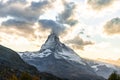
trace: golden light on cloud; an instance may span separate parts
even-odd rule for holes
[[[0,33],[0,44],[5,45],[8,47],[11,46],[11,48],[17,51],[24,51],[28,50],[29,51],[33,51],[38,50],[43,43],[43,41],[44,43],[46,39],[50,32],[50,29],[45,29],[41,27],[41,26],[36,23],[34,26],[34,27],[31,28],[33,32],[31,32],[31,29],[30,31],[28,27],[28,31],[26,30],[27,28],[25,30],[23,29],[24,30],[14,27],[5,28],[3,25],[0,29],[1,32]],[[26,46],[25,48],[22,46]],[[8,30],[9,28],[9,32]]]
[[[104,26],[104,32],[108,34],[109,35],[120,34],[120,18],[119,17],[115,18],[114,18],[109,21],[108,20]]]
[[[87,0],[87,4],[92,8],[96,10],[101,10],[112,5],[113,4],[115,0]]]

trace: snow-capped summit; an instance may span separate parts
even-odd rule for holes
[[[43,72],[51,73],[52,74],[58,76],[58,77],[67,79],[72,80],[105,80],[101,77],[97,76],[93,69],[78,55],[70,48],[64,44],[60,42],[60,41],[57,35],[53,33],[49,35],[47,40],[46,40],[45,44],[43,44],[40,50],[41,51],[30,53],[29,52],[30,56],[26,56],[28,55],[28,53],[24,53],[23,57],[22,55],[21,55],[24,60],[30,64],[35,66],[39,70]]]
[[[54,57],[57,59],[61,59],[59,58],[73,61],[75,62],[78,63],[85,65],[87,64],[83,61],[82,60],[79,56],[80,55],[78,55],[71,49],[59,41],[59,39],[57,35],[53,33],[49,35],[47,40],[46,40],[45,44],[43,44],[41,48],[40,53],[47,52],[51,53],[50,52],[54,55]]]
[[[51,33],[48,37],[48,38],[45,43],[45,44],[42,45],[41,50],[48,49],[46,48],[53,49],[57,47],[57,46],[61,46],[61,42],[60,42],[58,37],[55,33]]]

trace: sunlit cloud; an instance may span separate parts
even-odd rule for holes
[[[47,1],[34,2],[30,2],[32,3],[28,6],[25,5],[29,4],[24,0],[18,1],[20,0],[14,0],[12,1],[12,0],[5,3],[0,3],[0,8],[1,6],[0,13],[1,11],[0,17],[4,17],[11,16],[15,18],[16,19],[17,19],[30,22],[33,23],[31,22],[36,22],[39,18],[39,16],[43,14],[45,10],[45,9],[50,8],[51,2]]]
[[[62,38],[62,42],[66,43],[69,47],[73,48],[75,51],[78,50],[84,50],[84,47],[88,45],[92,45],[95,43],[86,37],[89,37],[83,32],[85,32],[84,27],[84,25],[80,24],[76,24],[75,26],[71,27],[65,27],[67,28],[63,31],[64,32],[60,34],[60,38]],[[82,37],[83,36],[85,37]]]
[[[115,0],[87,0],[87,2],[92,8],[96,10],[100,10],[110,6],[111,5],[112,5]]]
[[[50,31],[49,29],[43,29],[42,26],[41,26],[37,24],[37,20],[39,20],[39,16],[43,14],[46,10],[46,9],[51,8],[51,6],[52,2],[50,1],[33,1],[29,1],[29,2],[25,0],[9,0],[4,2],[2,1],[1,0],[0,7],[0,15],[2,22],[1,20],[0,32],[1,34],[0,39],[0,43],[9,47],[10,45],[11,47],[11,48],[18,51],[33,50],[37,50],[39,45],[39,49],[40,47],[47,37],[49,35]],[[22,48],[22,46],[27,46],[24,48]],[[9,17],[10,15],[10,18],[6,18]],[[43,34],[44,32],[44,36]],[[7,19],[4,19],[5,18]]]
[[[1,27],[0,30],[1,31],[0,34],[0,44],[2,44],[8,46],[8,47],[11,46],[11,48],[16,50],[19,51],[24,51],[28,50],[31,51],[38,50],[43,43],[43,41],[44,43],[47,37],[50,33],[50,30],[48,29],[44,29],[41,25],[40,27],[37,23],[32,27],[26,27],[24,28],[20,27],[22,28],[12,27],[9,26],[8,28],[4,27]],[[25,48],[22,47],[24,44]],[[43,34],[44,32],[44,36]]]
[[[73,39],[69,40],[68,40],[65,42],[71,46],[71,47],[75,49],[82,50],[84,49],[84,46],[88,45],[92,45],[94,43],[90,41],[85,41],[81,38],[79,37],[81,36],[75,36]]]
[[[119,29],[119,25],[120,20],[119,19],[120,15],[119,13],[120,9],[119,6],[120,0],[0,0],[0,44],[7,46],[17,51],[26,51],[26,50],[30,51],[39,50],[41,46],[45,41],[50,33],[53,32],[59,35],[61,41],[73,49],[78,53],[84,57],[87,56],[96,57],[96,56],[101,57],[105,57],[108,53],[112,54],[107,57],[110,57],[111,55],[116,56],[111,53],[115,53],[118,55],[119,51],[118,50],[112,50],[112,48],[115,48],[120,47],[119,44],[113,46],[114,42],[118,42],[120,39],[119,37],[117,41],[109,41],[110,40],[118,37],[120,36],[114,37],[108,37],[108,35],[110,36],[115,34],[119,35],[120,30]],[[107,38],[106,36],[104,33],[107,33]],[[106,55],[104,55],[100,54],[102,53]],[[107,41],[108,41],[110,42],[108,44]],[[93,54],[94,56],[91,56]]]
[[[92,8],[91,6],[95,6],[93,5],[88,4],[88,2],[89,0],[86,0],[85,1],[77,3],[76,4],[76,13],[78,14],[77,18],[78,16],[80,20],[82,19],[83,20],[89,20],[87,21],[88,23],[90,18],[91,19],[94,18],[92,19],[100,18],[108,16],[113,17],[111,16],[116,16],[112,14],[118,13],[119,12],[116,12],[120,10],[119,6],[120,8],[119,2],[120,4],[120,1],[118,0],[112,0],[113,1],[111,2],[112,1],[110,0],[107,2],[109,3],[105,2],[108,4],[110,3],[108,2],[110,1],[111,3],[112,4],[109,6],[105,5],[107,6],[101,9],[99,9],[97,10]],[[94,2],[95,5],[97,1],[100,2],[98,1],[103,1],[104,3],[105,0],[90,0],[90,1],[90,2]],[[100,4],[103,5],[105,4]],[[101,7],[100,5],[99,7]]]
[[[108,34],[109,35],[120,34],[120,18],[118,17],[116,18],[114,18],[107,22],[104,26],[104,32]]]

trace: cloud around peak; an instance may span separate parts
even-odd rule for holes
[[[55,32],[57,36],[58,35],[63,31],[64,31],[65,27],[61,24],[55,21],[51,20],[41,19],[43,20],[39,20],[39,25],[46,29],[51,29],[54,34]]]

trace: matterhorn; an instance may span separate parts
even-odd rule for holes
[[[88,62],[85,62],[83,58],[82,58],[70,48],[64,44],[60,42],[59,38],[55,33],[51,33],[48,37],[48,38],[44,44],[42,45],[40,50],[36,52],[29,52],[19,53],[24,60],[28,63],[36,67],[39,71],[49,73],[61,78],[68,80],[103,80],[105,79],[97,75],[94,71],[87,63]]]

